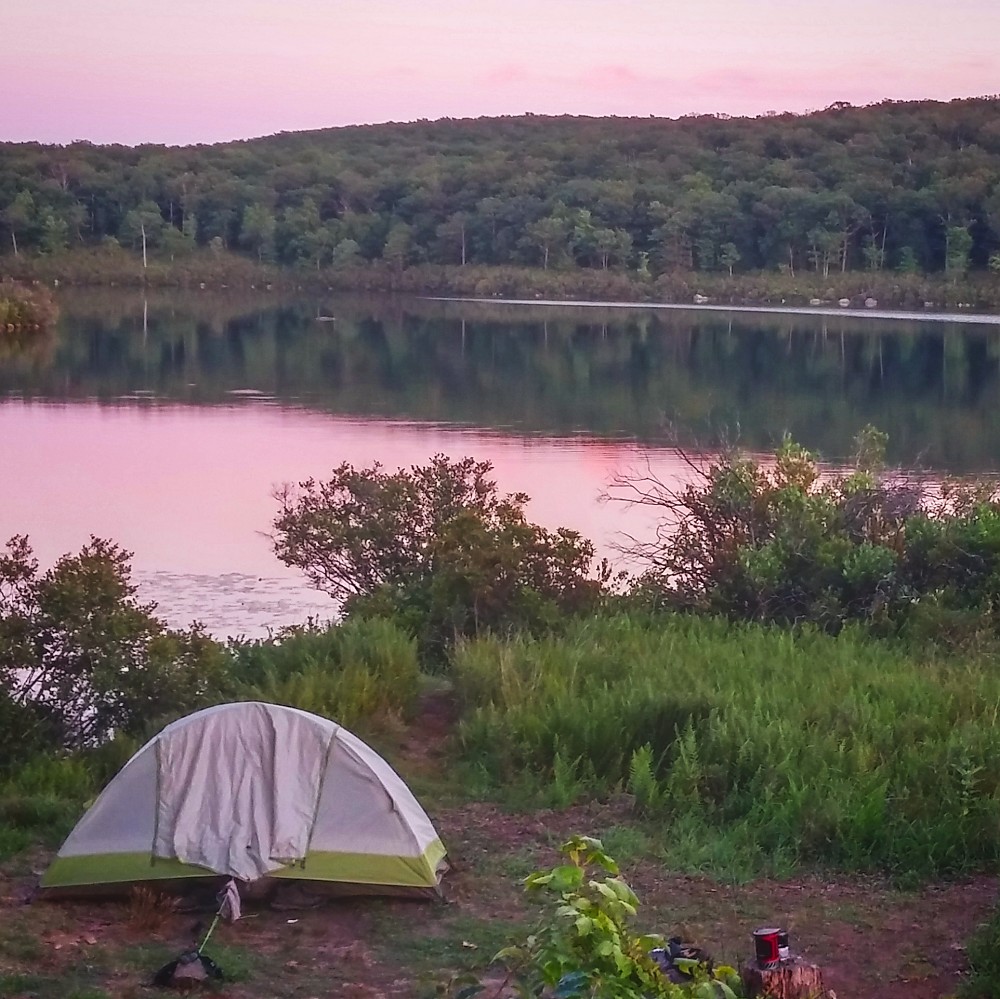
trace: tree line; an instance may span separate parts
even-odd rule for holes
[[[0,143],[0,243],[7,254],[56,254],[72,246],[112,243],[172,260],[201,247],[244,254],[258,261],[319,268],[357,266],[377,259],[398,270],[419,263],[535,266],[544,269],[626,270],[641,276],[677,271],[730,273],[762,269],[825,275],[854,270],[961,273],[1000,268],[1000,96],[945,102],[886,102],[861,108],[839,103],[819,112],[744,118],[693,116],[675,120],[527,116],[345,127],[191,147]]]

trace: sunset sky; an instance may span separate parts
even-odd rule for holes
[[[507,114],[674,115],[709,112],[744,114],[821,108],[839,99],[862,104],[886,98],[951,98],[1000,92],[1000,0],[846,0],[824,5],[793,0],[384,0],[7,0],[0,4],[0,38],[4,39],[0,140],[194,143],[353,123]]]

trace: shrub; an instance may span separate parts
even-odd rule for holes
[[[0,860],[25,848],[33,841],[41,840],[52,845],[57,844],[69,831],[85,803],[98,789],[98,784],[88,766],[80,759],[48,755],[32,757],[4,780],[0,780]]]
[[[961,619],[964,610],[994,632],[1000,619],[1000,507],[994,484],[946,485],[940,497],[930,500],[915,485],[887,474],[883,467],[885,436],[869,427],[859,435],[855,468],[848,474],[822,475],[815,457],[787,438],[770,465],[731,451],[704,469],[697,480],[676,493],[658,481],[621,481],[622,495],[664,507],[665,519],[657,540],[630,550],[648,568],[633,587],[632,598],[639,604],[722,614],[741,619],[789,624],[809,622],[834,632],[851,620],[867,622],[879,635],[900,630],[934,638],[929,624],[937,616],[944,640],[951,629],[968,637],[971,621]]]
[[[220,647],[196,627],[187,632],[171,631],[152,615],[153,605],[139,604],[130,576],[130,554],[111,542],[93,538],[76,556],[65,555],[48,571],[41,573],[26,537],[14,536],[0,555],[0,676],[5,694],[0,698],[0,719],[5,722],[0,740],[10,762],[43,747],[83,748],[101,743],[113,733],[142,734],[156,718],[180,714],[216,700],[225,681],[226,663]]]
[[[562,529],[552,533],[528,521],[523,511],[529,497],[520,493],[501,496],[489,476],[493,466],[467,458],[455,462],[439,454],[427,465],[387,474],[378,464],[361,471],[346,463],[336,468],[329,482],[308,481],[279,493],[281,509],[274,523],[276,555],[285,563],[303,569],[311,583],[343,602],[346,615],[394,616],[419,638],[423,649],[436,659],[456,638],[484,632],[545,629],[562,615],[592,608],[601,595],[605,577],[590,578],[594,547],[575,532]]]
[[[728,965],[714,968],[696,959],[675,958],[673,969],[690,980],[682,985],[672,982],[654,956],[666,943],[661,936],[634,931],[630,924],[637,914],[639,899],[619,874],[618,866],[596,839],[576,835],[560,848],[565,862],[550,870],[536,872],[525,878],[525,890],[548,903],[536,927],[523,943],[503,949],[496,957],[509,967],[517,993],[524,996],[552,995],[565,998],[590,996],[611,999],[678,999],[689,995],[698,999],[734,999],[743,991],[738,973]]]
[[[30,288],[13,281],[0,281],[0,333],[8,334],[23,330],[40,331],[49,330],[54,324],[58,316],[58,309],[50,293],[42,288]]]
[[[373,725],[389,716],[404,717],[416,706],[419,690],[419,673],[415,641],[393,623],[385,620],[353,620],[328,628],[299,627],[285,631],[275,640],[244,642],[231,645],[236,697],[289,705],[330,718],[346,726]]]

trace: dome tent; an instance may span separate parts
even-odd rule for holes
[[[41,882],[43,893],[117,894],[139,882],[155,882],[177,888],[207,878],[234,877],[245,883],[269,879],[290,879],[343,892],[418,894],[437,893],[446,852],[431,822],[401,778],[365,743],[332,721],[297,709],[260,702],[240,702],[208,708],[174,722],[145,744],[113,779],[69,835]]]

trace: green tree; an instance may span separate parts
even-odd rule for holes
[[[184,215],[181,231],[187,240],[193,245],[197,245],[199,221],[197,215],[190,211]]]
[[[551,215],[527,225],[526,233],[530,243],[541,251],[543,269],[548,269],[551,257],[554,252],[557,256],[565,249],[569,235],[570,228],[568,222],[563,218]]]
[[[612,261],[626,263],[632,248],[632,238],[626,231],[606,228],[599,228],[593,231],[593,243],[594,249],[603,269],[607,270]]]
[[[334,267],[347,267],[354,266],[360,263],[362,259],[359,244],[353,239],[348,238],[340,241],[333,248],[331,262]]]
[[[306,197],[300,205],[286,208],[276,229],[276,237],[279,247],[279,256],[287,263],[306,261],[314,262],[318,268],[323,251],[322,224],[318,205],[312,197]]]
[[[822,271],[823,277],[828,277],[831,263],[838,259],[843,240],[840,232],[817,228],[808,232],[809,248],[807,256],[815,271]]]
[[[594,549],[575,532],[562,529],[552,533],[528,521],[523,510],[529,498],[523,494],[500,495],[491,477],[492,465],[467,458],[455,462],[440,454],[427,465],[387,474],[379,464],[360,470],[346,463],[336,468],[328,481],[307,480],[295,488],[286,486],[278,495],[280,510],[274,522],[274,550],[280,561],[303,570],[311,584],[344,602],[345,613],[386,613],[398,616],[421,640],[425,649],[438,650],[457,637],[493,630],[539,627],[556,620],[558,615],[592,607],[602,592],[602,580],[589,578]]]
[[[727,268],[730,276],[733,275],[734,266],[739,263],[741,256],[739,250],[733,242],[728,242],[723,244],[720,250],[719,260],[722,266]]]
[[[919,273],[920,265],[915,252],[911,246],[903,246],[900,251],[896,269],[901,273],[906,274],[914,274]]]
[[[114,732],[139,735],[156,719],[185,712],[218,698],[227,681],[224,651],[196,627],[186,632],[170,631],[152,615],[153,606],[139,603],[130,576],[130,554],[110,542],[94,538],[76,555],[66,555],[43,574],[25,536],[14,536],[0,555],[0,679],[5,698],[0,711],[17,720],[17,730],[7,729],[0,738],[18,741],[17,753],[42,745],[77,749],[98,744]]]
[[[17,233],[23,233],[34,224],[36,217],[36,209],[34,200],[30,192],[26,190],[21,190],[4,210],[2,214],[3,222],[10,231],[14,255],[18,256],[19,252]]]
[[[65,218],[53,211],[47,211],[41,219],[41,225],[40,248],[43,253],[50,254],[57,253],[65,249],[68,243],[69,231],[69,224]]]
[[[650,205],[650,215],[654,224],[650,236],[653,252],[661,268],[666,271],[689,270],[693,268],[693,249],[689,232],[692,221],[690,214],[685,208],[654,200]]]
[[[488,196],[479,201],[475,209],[474,220],[478,234],[478,243],[481,248],[480,252],[483,259],[487,262],[496,262],[498,258],[498,235],[499,221],[504,204],[500,198],[493,196]]]
[[[454,213],[444,222],[437,226],[437,237],[445,246],[458,251],[460,264],[463,268],[467,262],[468,233],[470,218],[467,212],[461,211]]]
[[[141,248],[144,265],[146,264],[148,248],[160,246],[167,225],[164,220],[157,204],[152,201],[146,201],[127,213],[122,221],[118,236],[121,243],[134,249]]]
[[[383,258],[395,271],[401,271],[411,262],[413,253],[413,232],[412,227],[405,223],[399,222],[392,226],[386,238],[382,253]]]
[[[885,258],[884,237],[884,232],[881,244],[874,234],[870,234],[865,237],[862,253],[868,270],[873,271],[878,271],[882,270]]]
[[[186,232],[172,225],[167,225],[163,230],[160,242],[163,251],[171,261],[184,256],[194,251],[196,245],[192,237]]]
[[[945,268],[946,274],[959,276],[964,275],[968,269],[973,245],[973,239],[968,226],[958,225],[948,225],[946,233]]]
[[[259,262],[273,260],[275,249],[276,219],[271,209],[266,204],[254,203],[246,207],[243,213],[239,240],[241,245],[255,253]]]

